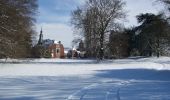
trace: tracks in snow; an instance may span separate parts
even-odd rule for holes
[[[83,89],[80,90],[74,93],[67,98],[67,100],[121,100],[120,93],[122,87],[124,87],[130,83],[129,81],[109,81],[107,82],[95,83],[83,88]]]

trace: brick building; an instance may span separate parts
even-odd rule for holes
[[[54,43],[49,46],[49,49],[51,54],[51,58],[64,58],[65,54],[64,56],[64,47],[59,40],[59,42],[57,42],[55,41]]]

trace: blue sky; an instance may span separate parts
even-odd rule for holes
[[[39,13],[37,17],[37,21],[36,26],[37,33],[39,33],[41,27],[43,27],[44,40],[45,39],[53,39],[58,41],[62,41],[65,47],[71,47],[71,42],[73,39],[73,30],[70,24],[70,21],[71,13],[76,7],[84,4],[85,0],[40,0],[38,1],[39,5]],[[127,26],[137,25],[137,24],[135,16],[141,13],[148,13],[146,12],[154,13],[158,13],[162,8],[160,4],[153,2],[156,0],[125,0],[126,4],[125,9],[127,12],[127,18],[126,22],[125,20],[121,21]]]

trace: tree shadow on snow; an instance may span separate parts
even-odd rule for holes
[[[130,79],[139,80],[148,80],[163,81],[170,81],[170,71],[165,70],[163,71],[154,70],[144,69],[125,69],[121,70],[99,70],[97,74],[96,75],[97,77],[108,78],[119,79],[132,80]]]

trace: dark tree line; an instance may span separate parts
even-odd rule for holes
[[[160,55],[165,56],[169,56],[170,54],[170,25],[169,21],[170,15],[169,17],[170,7],[170,1],[168,0],[159,0],[164,3],[166,8],[168,9],[164,13],[158,14],[154,14],[150,13],[142,14],[138,15],[137,18],[138,22],[140,25],[128,30],[131,36],[130,37],[130,51],[131,55],[146,56],[155,56],[159,57]]]
[[[140,24],[139,26],[135,27],[129,31],[131,34],[133,38],[130,39],[132,39],[131,46],[131,51],[134,56],[135,50],[136,50],[138,56],[155,56],[159,57],[161,55],[166,55],[166,51],[164,50],[168,49],[169,44],[170,40],[169,29],[170,28],[169,25],[168,21],[164,16],[163,14],[159,14],[157,15],[149,13],[145,13],[147,14],[141,14],[137,16],[138,23]]]
[[[109,53],[111,56],[111,58],[119,58],[128,57],[129,55],[129,51],[128,53],[129,49],[129,34],[124,32],[123,30],[122,32],[118,31],[114,32],[116,31],[112,31],[109,38],[108,49],[109,47],[110,53]]]
[[[86,3],[85,7],[79,8],[73,12],[72,19],[72,23],[75,27],[76,30],[81,30],[81,36],[83,37],[86,50],[87,54],[88,57],[92,57],[103,58],[101,57],[110,58],[121,58],[131,56],[155,56],[160,57],[158,56],[163,55],[167,56],[169,52],[170,48],[170,29],[169,16],[165,16],[167,12],[159,14],[145,13],[147,14],[140,14],[136,17],[139,24],[139,26],[135,26],[131,28],[126,29],[122,27],[120,23],[117,23],[117,20],[123,18],[125,14],[124,13],[123,8],[125,3],[123,1],[119,0],[90,0]],[[168,10],[169,12],[170,10],[170,4],[169,0],[161,0],[165,5]]]
[[[170,54],[170,25],[167,18],[162,14],[158,14],[156,15],[151,13],[147,13],[145,14],[141,14],[136,17],[139,24],[138,26],[134,26],[133,28],[126,29],[125,28],[123,32],[117,32],[111,33],[109,45],[109,48],[111,48],[111,54],[115,56],[117,58],[132,56],[155,56],[159,57],[160,55],[163,56],[169,56]]]
[[[33,28],[35,20],[35,16],[37,12],[37,6],[38,8],[37,1],[38,0],[0,0],[0,58],[21,58],[30,57],[31,54],[32,38],[34,36],[35,32]]]

